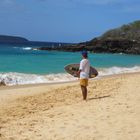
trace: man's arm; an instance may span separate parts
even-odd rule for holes
[[[80,74],[82,70],[79,70],[77,73],[78,77],[80,77]]]
[[[77,72],[78,76],[79,78],[80,76],[80,74],[83,68],[83,64],[82,61],[80,62],[79,71]]]

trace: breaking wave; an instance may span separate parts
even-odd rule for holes
[[[21,49],[26,50],[31,50],[33,48],[29,47],[24,47]]]
[[[114,65],[114,67],[99,69],[98,72],[99,70],[99,74],[100,76],[111,75],[118,74],[127,73],[140,72],[140,66],[128,67],[130,68],[126,67],[115,67]]]
[[[53,74],[45,75],[29,74],[19,73],[13,72],[15,73],[11,72],[8,72],[10,73],[0,73],[0,83],[2,83],[6,85],[19,85],[30,84],[45,83],[50,83],[61,82],[65,82],[73,80],[74,80],[76,79],[72,76],[68,74]]]

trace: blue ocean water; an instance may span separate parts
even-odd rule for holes
[[[6,77],[11,79],[11,81],[14,81],[17,78],[20,74],[24,74],[24,76],[22,75],[19,77],[25,76],[25,73],[27,77],[32,75],[31,74],[44,76],[51,75],[51,79],[55,80],[56,75],[61,74],[66,74],[64,70],[64,66],[71,63],[79,63],[81,59],[81,55],[80,52],[74,52],[76,53],[70,52],[46,51],[33,50],[31,49],[36,47],[34,46],[22,46],[14,45],[12,46],[0,44],[0,80],[2,80]],[[103,54],[89,53],[89,58],[91,65],[97,68],[101,73],[102,74],[109,74],[125,72],[130,71],[140,71],[140,55],[136,55],[116,54]],[[14,75],[15,79],[14,80],[12,79]],[[68,77],[66,75],[65,79],[70,77]],[[24,81],[24,77],[22,80]],[[53,76],[54,73],[54,78]]]

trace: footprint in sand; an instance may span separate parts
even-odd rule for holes
[[[55,115],[51,114],[47,116],[50,118],[53,118],[54,116]]]

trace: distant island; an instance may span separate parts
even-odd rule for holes
[[[27,46],[25,45],[30,46],[30,45],[33,46],[48,47],[48,46],[51,47],[49,46],[54,47],[64,46],[69,44],[71,43],[67,43],[55,42],[47,42],[43,41],[45,42],[41,41],[31,41],[25,38],[17,36],[12,36],[4,35],[0,35],[0,44],[16,45],[21,46],[19,45],[23,46],[23,45]]]
[[[28,40],[26,38],[14,36],[0,35],[0,43],[21,43],[28,42]]]
[[[95,38],[89,41],[76,44],[69,45],[56,47],[43,47],[37,49],[41,50],[50,50],[65,51],[69,51],[74,52],[83,50],[83,49],[91,52],[100,53],[117,53],[134,54],[140,54],[140,20],[139,20],[132,23],[125,25],[122,26],[118,28],[112,29],[104,33],[102,36],[98,37]]]

